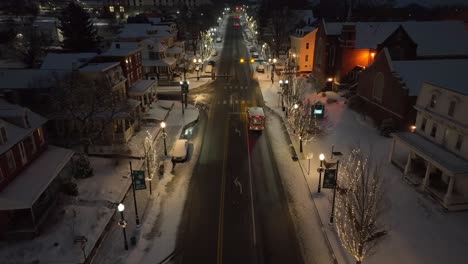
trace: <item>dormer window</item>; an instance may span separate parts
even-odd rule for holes
[[[430,104],[428,105],[432,108],[434,108],[437,102],[437,95],[435,94],[434,93],[431,97]]]
[[[453,101],[453,99],[450,103],[448,111],[448,115],[452,117],[453,117],[456,106],[456,101]]]
[[[2,126],[0,126],[0,144],[3,144],[7,142],[7,133],[5,128],[2,124]]]

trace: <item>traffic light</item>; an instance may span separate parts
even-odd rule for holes
[[[244,61],[244,58],[241,58],[240,61],[241,64],[244,63],[245,59]]]

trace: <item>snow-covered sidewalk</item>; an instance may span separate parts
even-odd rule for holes
[[[286,147],[281,154],[281,145],[275,150],[282,178],[288,192],[292,199],[291,210],[304,251],[306,263],[327,263],[317,259],[318,244],[322,238],[316,236],[318,223],[311,213],[315,207],[320,217],[322,230],[324,231],[333,251],[338,263],[355,263],[351,255],[340,245],[334,226],[328,224],[331,212],[332,190],[322,188],[321,195],[316,195],[318,182],[319,153],[325,153],[327,160],[331,154],[331,146],[334,145],[334,151],[339,151],[346,155],[351,147],[358,146],[372,155],[372,159],[381,163],[381,170],[390,207],[383,219],[388,234],[377,249],[376,253],[367,259],[365,263],[387,264],[385,263],[465,263],[468,258],[468,252],[465,248],[468,243],[467,230],[468,212],[448,213],[429,197],[419,192],[403,180],[402,172],[387,161],[390,147],[390,139],[381,136],[369,120],[347,108],[346,100],[342,99],[337,102],[326,105],[326,118],[332,128],[329,134],[319,140],[304,144],[304,152],[298,155],[300,160],[296,162],[289,158],[283,158],[290,156]],[[279,106],[279,89],[278,78],[273,85],[267,75],[256,73],[266,105],[277,114],[270,115],[269,119],[277,119],[279,114],[285,121],[284,114]],[[271,144],[278,144],[277,133],[284,133],[284,128],[282,129],[270,120],[268,124],[274,127],[269,131],[275,139]],[[327,97],[315,94],[309,94],[310,101],[319,100],[325,103],[328,96],[336,97],[335,93],[327,93]],[[297,152],[299,152],[298,139],[293,135],[289,135]],[[309,161],[307,157],[311,158],[310,174],[308,172]]]
[[[59,199],[58,205],[47,219],[48,223],[40,236],[32,240],[12,242],[0,242],[0,263],[83,263],[88,258],[102,234],[106,234],[106,228],[118,229],[120,236],[111,240],[112,247],[107,253],[111,256],[119,257],[123,249],[123,242],[120,229],[113,220],[117,204],[123,200],[127,200],[125,213],[129,221],[129,239],[132,234],[130,229],[134,220],[132,213],[132,201],[125,198],[131,184],[129,162],[131,160],[134,170],[140,169],[143,163],[141,159],[90,157],[90,163],[94,170],[94,176],[78,180],[79,195],[75,197],[63,196]],[[166,119],[168,136],[167,141],[167,147],[169,152],[172,144],[179,136],[182,130],[187,124],[195,122],[198,118],[198,109],[190,105],[182,117],[181,102],[175,102],[173,107]],[[175,182],[183,166],[175,170],[176,177],[170,173],[171,165],[170,160],[164,160],[166,171],[159,184],[153,183],[154,199],[149,199],[155,203],[161,202],[163,192],[172,193],[173,189],[171,183]],[[140,231],[145,232],[145,223],[156,223],[151,203],[143,204],[149,190],[137,191],[141,220],[145,221]],[[163,156],[163,144],[158,132],[155,132],[156,140],[156,147],[160,155]],[[176,221],[168,221],[175,226],[175,230],[178,225]],[[109,258],[111,263],[117,263],[114,258]],[[135,137],[131,139],[140,141],[141,137]],[[141,148],[138,144],[134,144],[134,148]],[[141,133],[148,133],[142,129]],[[184,205],[182,200],[180,206]],[[143,205],[147,208],[145,212]],[[179,176],[184,179],[187,177]]]

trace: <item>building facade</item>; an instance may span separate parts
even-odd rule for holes
[[[449,210],[462,210],[468,208],[468,121],[467,110],[468,94],[466,76],[459,79],[460,85],[452,82],[453,85],[438,83],[425,82],[422,86],[415,107],[417,114],[414,132],[402,132],[394,134],[389,160],[398,167],[402,169],[405,177],[423,191],[428,193],[436,199],[445,208]],[[407,154],[406,159],[400,158],[395,153],[400,149],[405,149]]]
[[[55,207],[63,180],[72,177],[71,159],[74,151],[49,145],[43,127],[47,120],[26,108],[2,100],[0,102],[0,239],[18,239],[31,238],[39,234],[50,211]]]

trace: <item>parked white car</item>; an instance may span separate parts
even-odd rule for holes
[[[175,143],[171,151],[172,159],[172,161],[177,162],[183,162],[187,160],[188,150],[188,140],[186,139],[178,139]]]

